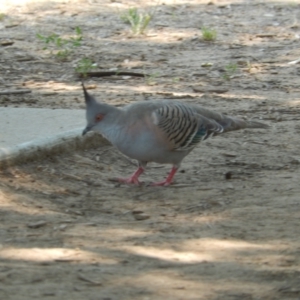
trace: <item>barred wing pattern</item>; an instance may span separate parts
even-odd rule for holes
[[[188,151],[193,149],[198,143],[212,135],[214,132],[219,133],[223,131],[223,127],[218,123],[215,120],[209,119],[199,114],[194,108],[182,103],[169,103],[171,104],[166,104],[159,108],[155,111],[157,123],[155,124],[164,132],[172,146],[173,151]]]

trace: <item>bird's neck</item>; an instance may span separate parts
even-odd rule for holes
[[[100,133],[107,138],[114,146],[120,140],[120,136],[122,136],[125,126],[126,123],[124,119],[125,119],[124,112],[123,110],[115,107],[113,107],[113,108],[105,117],[101,123]]]

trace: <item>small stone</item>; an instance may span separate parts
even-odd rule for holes
[[[222,153],[223,156],[230,157],[235,157],[238,155],[234,153],[225,152],[227,153]]]
[[[225,173],[225,178],[226,180],[230,180],[232,177],[232,173],[233,172],[229,171]]]
[[[232,184],[230,184],[227,186],[227,190],[228,189],[234,190],[234,188]]]
[[[5,25],[5,28],[11,28],[16,27],[20,25],[20,23],[16,22],[15,22]]]
[[[39,228],[44,226],[48,223],[47,222],[43,220],[39,220],[41,221],[33,222],[26,225],[30,228],[36,229],[37,228]]]
[[[133,215],[138,214],[143,214],[144,212],[143,211],[138,209],[134,209],[132,212]]]
[[[60,230],[63,231],[67,228],[67,224],[61,224],[59,227]]]
[[[10,40],[2,40],[0,44],[2,45],[0,46],[9,46],[14,44],[14,41]]]
[[[300,160],[299,159],[295,159],[295,158],[291,160],[290,163],[293,164],[297,165],[300,164]]]
[[[145,214],[134,214],[134,215],[135,220],[142,221],[140,220],[145,220],[150,218],[150,216]]]

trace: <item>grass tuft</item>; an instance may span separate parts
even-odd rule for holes
[[[80,74],[84,77],[86,77],[88,72],[89,72],[93,69],[97,67],[97,66],[91,59],[87,58],[82,58],[77,64],[76,68],[75,66],[75,71]]]
[[[144,34],[144,33],[152,19],[152,15],[147,13],[142,13],[138,12],[137,8],[129,8],[125,13],[121,15],[121,19],[123,22],[131,25],[131,30],[135,35]]]
[[[205,27],[202,27],[201,29],[202,35],[202,39],[205,41],[215,41],[217,36],[217,34],[216,30]]]
[[[70,39],[65,39],[61,37],[61,36],[55,33],[53,33],[47,36],[40,34],[36,35],[38,39],[45,43],[43,50],[47,50],[50,49],[50,53],[55,56],[58,60],[65,61],[72,52],[73,48],[81,46],[82,38],[82,32],[80,28],[76,26],[75,31],[75,36],[68,38]]]
[[[225,72],[222,77],[224,77],[222,78],[229,81],[237,71],[237,64],[233,63],[231,63],[229,64],[224,67],[225,71]]]

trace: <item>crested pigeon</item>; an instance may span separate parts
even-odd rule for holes
[[[174,176],[180,166],[183,159],[202,141],[215,134],[246,128],[267,128],[268,125],[255,121],[249,121],[215,112],[197,105],[189,104],[178,101],[163,100],[145,101],[127,105],[122,108],[118,108],[108,104],[98,102],[95,98],[88,93],[83,83],[82,84],[86,106],[86,111],[87,125],[82,134],[84,135],[90,131],[98,132],[111,142],[118,150],[127,156],[138,161],[138,169],[128,178],[122,178],[118,179],[119,182],[139,185],[139,176],[143,173],[148,162],[153,162],[172,165],[171,171],[165,180],[151,184],[157,186],[167,186],[171,184]]]

